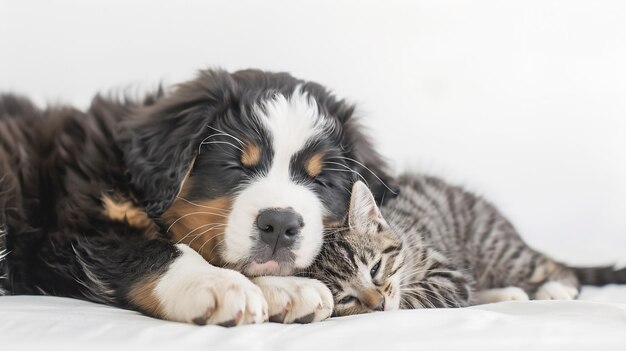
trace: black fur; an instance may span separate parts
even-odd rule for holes
[[[342,100],[338,100],[320,85],[296,79],[287,74],[247,70],[231,74],[220,70],[201,71],[196,79],[178,86],[168,95],[160,91],[146,97],[143,102],[122,101],[96,96],[88,110],[83,112],[67,106],[56,106],[41,110],[24,98],[13,95],[0,95],[0,294],[47,294],[80,298],[140,310],[129,298],[129,289],[148,276],[162,273],[179,253],[166,234],[160,217],[172,204],[186,175],[191,181],[190,198],[216,198],[234,192],[251,171],[227,164],[226,149],[200,143],[219,129],[266,144],[263,132],[248,115],[253,104],[278,92],[288,95],[299,85],[317,101],[320,111],[336,119],[337,133],[309,147],[305,152],[313,152],[322,145],[332,154],[349,158],[342,161],[359,172],[371,185],[378,200],[392,195],[366,167],[370,169],[389,185],[390,180],[385,171],[385,164],[361,133],[353,116],[354,107]],[[316,181],[297,173],[292,176],[311,183],[335,218],[342,218],[347,208],[348,190],[355,177],[343,173],[322,175]],[[145,210],[152,221],[148,225],[136,226],[125,220],[110,218],[103,210],[103,195],[129,202]],[[272,160],[269,153],[260,164]]]

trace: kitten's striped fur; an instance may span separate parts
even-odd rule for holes
[[[490,203],[458,187],[449,185],[437,178],[418,175],[405,175],[399,178],[400,194],[379,210],[366,186],[360,182],[356,183],[353,190],[349,213],[344,226],[328,233],[320,255],[307,274],[324,282],[331,290],[335,298],[335,315],[347,315],[381,310],[467,306],[472,304],[510,300],[547,299],[574,299],[579,293],[580,280],[590,283],[626,282],[626,270],[569,268],[532,249],[525,244],[509,221]]]

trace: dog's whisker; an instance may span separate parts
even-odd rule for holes
[[[224,225],[217,224],[207,229],[200,233],[194,235],[194,238],[187,244],[190,245],[195,241],[195,240],[203,235],[208,232],[213,230],[217,228],[222,228],[228,226],[224,224]]]
[[[213,129],[213,130],[218,132],[225,136],[228,136],[239,142],[242,146],[245,146],[245,143],[240,139],[236,137],[231,134],[219,129],[214,127],[210,125],[207,125],[208,128]]]
[[[201,255],[203,249],[207,243],[211,242],[213,240],[217,237],[224,234],[224,232],[220,233],[219,233],[212,237],[208,239],[202,244],[198,250],[198,251]],[[221,238],[213,247],[211,251],[209,252],[208,257],[211,257],[212,254],[215,249],[225,241],[225,238]]]
[[[210,143],[206,141],[214,137],[225,136],[232,137],[231,135],[223,133],[217,133],[219,134],[214,134],[209,136],[202,140],[198,148],[198,154],[202,153],[201,152],[202,145]],[[241,143],[238,139],[237,141]],[[224,143],[226,143],[225,140]],[[244,146],[243,143],[242,146]]]
[[[202,145],[215,144],[220,144],[229,145],[235,148],[241,152],[244,153],[244,150],[240,147],[237,146],[232,143],[225,141],[212,141],[208,142],[204,142],[200,143],[201,147]]]
[[[228,213],[228,211],[222,208],[214,207],[203,205],[198,204],[184,198],[180,196],[176,196],[178,197],[176,198],[184,201],[189,204],[200,207],[209,209],[216,210],[226,213]]]
[[[355,163],[359,165],[365,169],[369,172],[384,186],[389,190],[392,194],[397,195],[397,192],[396,192],[389,187],[378,175],[365,165],[362,163],[354,159],[344,156],[332,156],[334,157],[329,157],[329,159],[344,159]]]
[[[210,258],[212,257],[213,253],[215,250],[219,250],[218,248],[222,247],[221,246],[225,241],[225,239],[221,239],[216,243],[215,244],[209,253],[208,256]]]
[[[350,167],[344,166],[348,169],[331,169],[327,168],[326,170],[342,172],[347,172],[356,174],[369,188],[369,185],[364,177],[356,171],[349,168]],[[341,165],[340,163],[339,165]]]
[[[197,227],[190,231],[184,236],[175,243],[178,244],[181,242],[194,232],[196,232],[195,231],[208,226],[214,225],[217,223],[207,223],[209,224],[204,224]]]
[[[182,219],[192,215],[205,214],[214,216],[218,216],[226,218],[229,218],[226,215],[217,213],[209,212],[192,212],[184,215],[175,220],[168,228],[166,231],[167,234],[175,224]]]

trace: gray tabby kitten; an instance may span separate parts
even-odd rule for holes
[[[614,270],[610,267],[596,268],[571,268],[557,262],[527,246],[507,219],[492,205],[481,198],[433,177],[414,175],[406,175],[399,178],[400,194],[379,210],[370,191],[364,183],[358,181],[353,188],[349,212],[343,227],[328,233],[318,259],[304,274],[320,280],[330,288],[335,300],[335,315],[340,316],[385,310],[446,307],[460,307],[476,304],[502,301],[538,299],[576,299],[581,283],[600,285],[613,282],[626,284],[626,269]]]

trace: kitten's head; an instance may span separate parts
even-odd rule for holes
[[[394,310],[399,308],[400,300],[400,272],[403,262],[402,240],[389,226],[382,216],[368,187],[360,181],[355,183],[352,189],[349,211],[343,226],[327,234],[320,255],[311,268],[314,276],[328,286],[332,292],[335,300],[335,315],[339,316],[365,313],[383,310]]]

